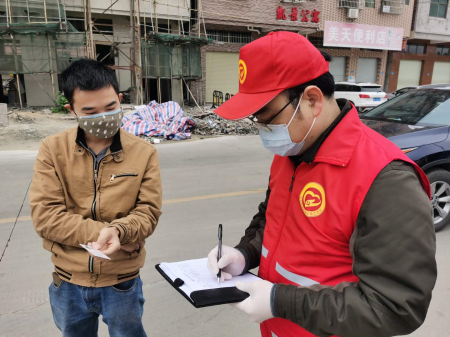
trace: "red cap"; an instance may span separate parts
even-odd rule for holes
[[[239,92],[215,110],[216,114],[226,119],[235,120],[242,119],[255,113],[268,103],[280,93],[286,89],[294,87],[310,81],[329,71],[329,64],[321,54],[319,50],[315,47],[302,35],[291,32],[281,31],[279,32],[271,32],[266,36],[249,43],[240,50],[239,71]]]

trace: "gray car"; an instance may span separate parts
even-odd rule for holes
[[[404,94],[414,89],[420,88],[417,86],[411,86],[409,87],[405,87],[397,90],[391,93],[388,93],[387,96],[388,100],[392,99],[393,98]]]

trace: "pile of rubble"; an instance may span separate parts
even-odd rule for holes
[[[152,144],[158,144],[163,142],[167,140],[165,138],[157,137],[149,137],[144,135],[140,135],[139,137],[151,143]]]
[[[186,114],[194,119],[198,123],[192,131],[193,134],[202,136],[217,135],[258,135],[258,130],[252,122],[247,119],[236,121],[232,121],[224,119],[215,114],[211,109],[207,108],[202,112],[197,108],[193,108],[185,106],[184,110]]]
[[[17,140],[25,140],[40,141],[46,137],[35,128],[33,120],[22,116],[15,112],[9,112],[8,117],[9,125],[7,125],[0,127],[0,139],[4,139],[6,137],[10,137]]]

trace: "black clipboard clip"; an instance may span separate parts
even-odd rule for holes
[[[178,278],[177,278],[173,281],[173,285],[177,288],[181,287],[184,283],[184,281],[182,279]]]

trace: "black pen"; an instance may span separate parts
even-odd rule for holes
[[[218,262],[221,258],[222,252],[222,224],[219,224],[218,231],[218,256],[217,260]],[[217,275],[217,280],[219,286],[220,283],[221,274],[221,270],[219,267],[219,271]]]

